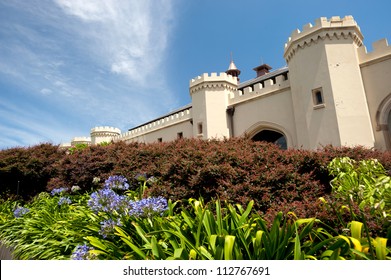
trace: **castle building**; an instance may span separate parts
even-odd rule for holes
[[[283,148],[316,149],[326,145],[341,146],[362,146],[384,150],[391,150],[391,48],[385,39],[373,43],[373,50],[368,53],[363,43],[363,36],[359,27],[352,16],[317,19],[314,25],[310,24],[305,25],[302,30],[295,29],[288,39],[283,54],[288,66],[274,70],[266,63],[255,68],[256,78],[243,82],[239,80],[240,71],[232,60],[226,72],[220,73],[203,74],[190,80],[189,91],[192,100],[190,104],[122,133],[118,129],[111,127],[98,127],[91,130],[91,143],[96,144],[105,141],[136,141],[148,143],[194,137],[204,139],[237,137],[245,135],[256,141],[275,142]]]

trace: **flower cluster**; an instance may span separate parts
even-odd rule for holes
[[[95,184],[99,184],[99,183],[101,179],[98,177],[94,177],[92,183]]]
[[[118,175],[113,175],[115,176],[110,176],[105,182],[104,187],[106,188],[122,190],[127,190],[129,189],[129,185],[126,178],[124,176]]]
[[[73,187],[72,185],[71,191],[72,193],[80,191],[81,189],[79,186],[75,185]]]
[[[61,188],[57,188],[52,190],[51,193],[52,196],[54,196],[58,194],[60,195],[68,191],[68,188],[62,187]]]
[[[131,201],[130,203],[131,209],[129,213],[131,215],[135,215],[133,216],[144,218],[151,217],[155,215],[162,215],[164,211],[168,209],[167,201],[165,198],[161,197],[149,197],[151,198],[147,198],[137,201]]]
[[[101,227],[99,234],[101,235],[105,238],[109,235],[113,234],[115,225],[116,226],[122,226],[120,219],[117,219],[117,221],[115,221],[111,219],[107,220],[105,220],[101,222],[100,221]]]
[[[30,211],[28,208],[23,207],[19,207],[12,213],[14,213],[14,217],[17,218],[18,218],[24,215]]]
[[[59,200],[58,205],[60,205],[60,206],[64,204],[71,204],[72,202],[70,198],[66,197],[61,197]]]
[[[135,177],[136,180],[140,182],[144,182],[147,181],[147,174],[145,173],[138,173]]]
[[[71,258],[73,260],[91,260],[96,259],[96,255],[90,253],[90,250],[94,250],[94,248],[86,245],[77,245],[74,252],[72,253]]]
[[[152,176],[147,179],[147,183],[152,184],[154,184],[158,182],[158,179],[156,177]]]
[[[119,213],[123,213],[123,212],[127,206],[126,200],[124,196],[119,195],[112,190],[113,189],[105,188],[97,191],[91,194],[89,199],[87,203],[91,210],[96,213],[100,212],[111,213],[115,212]]]

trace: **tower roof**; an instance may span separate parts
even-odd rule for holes
[[[238,70],[238,69],[235,64],[233,60],[232,59],[229,65],[228,70]]]
[[[228,74],[228,75],[232,75],[233,77],[237,77],[239,76],[241,72],[236,66],[231,56],[231,60],[227,71],[224,72]]]

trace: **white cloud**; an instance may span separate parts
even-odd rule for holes
[[[155,1],[151,0],[137,1],[127,1],[113,0],[105,1],[83,0],[76,1],[66,0],[56,0],[56,3],[63,9],[66,14],[73,16],[81,20],[77,23],[79,35],[88,41],[83,40],[83,44],[87,44],[90,50],[107,64],[108,67],[113,73],[125,75],[129,80],[143,86],[150,85],[149,79],[155,76],[159,77],[158,69],[166,51],[167,41],[170,31],[170,22],[173,16],[172,11],[172,1]]]
[[[53,93],[51,89],[43,88],[40,92],[44,95],[49,95]]]
[[[69,14],[77,17],[83,20],[88,21],[103,21],[110,18],[110,17],[116,10],[112,8],[116,4],[115,1],[105,0],[107,1],[83,0],[56,0],[55,2]]]
[[[17,89],[19,95],[25,94],[26,102],[18,103],[12,91],[4,91],[1,98],[18,106],[9,106],[6,113],[10,118],[0,120],[0,126],[10,126],[8,131],[28,139],[27,132],[31,134],[32,139],[39,137],[56,141],[68,141],[63,135],[76,136],[71,134],[83,126],[108,125],[117,126],[123,130],[157,116],[176,106],[173,95],[166,83],[165,69],[162,63],[167,53],[167,44],[172,26],[174,0],[152,1],[131,1],[109,0],[104,1],[50,0],[10,1],[0,4],[0,9],[6,8],[11,16],[7,19],[0,19],[0,31],[2,60],[0,62],[0,80],[6,81],[7,86]],[[12,144],[14,140],[9,134],[4,134],[0,146],[4,146],[8,139]],[[21,133],[15,133],[16,127],[20,127]],[[24,113],[34,111],[32,115]],[[48,122],[49,115],[53,120]],[[45,125],[54,127],[43,128]],[[87,128],[85,134],[90,133]]]

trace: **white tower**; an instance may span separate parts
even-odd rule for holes
[[[329,21],[326,17],[318,19],[314,26],[307,24],[302,31],[294,30],[285,47],[284,57],[288,63],[291,88],[297,132],[298,146],[307,149],[315,149],[324,145],[331,144],[335,146],[350,146],[361,145],[369,147],[374,147],[374,137],[364,88],[362,79],[357,50],[362,44],[363,37],[358,26],[351,15],[343,18],[333,16]]]
[[[204,74],[190,81],[190,89],[189,89],[192,100],[193,130],[194,137],[205,139],[216,138],[220,139],[225,137],[229,138],[230,134],[229,127],[230,127],[228,115],[227,111],[228,99],[233,92],[237,90],[238,82],[238,77],[234,77],[225,73],[216,74],[215,72],[210,75]]]
[[[113,127],[105,126],[99,126],[101,127],[96,127],[92,128],[90,133],[91,139],[91,144],[94,145],[104,142],[111,142],[113,138],[113,137],[118,136],[121,134],[121,130],[117,128]]]

